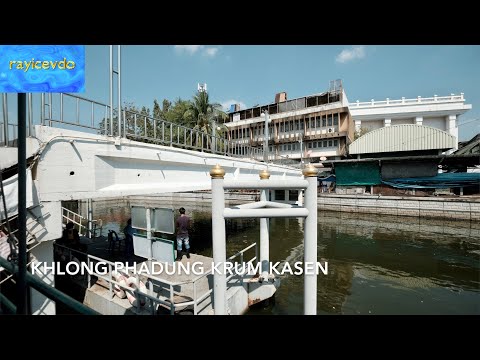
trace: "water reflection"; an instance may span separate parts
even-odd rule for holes
[[[404,217],[328,212],[319,212],[318,227],[318,249],[319,261],[328,261],[330,274],[318,276],[318,314],[480,314],[480,224],[476,222],[437,220]],[[271,261],[303,261],[303,219],[270,219],[270,251]],[[249,312],[256,314],[303,314],[303,276],[284,275],[274,305],[264,309],[256,309]],[[193,219],[192,251],[211,256],[211,216],[210,205],[167,204],[174,207],[185,206]],[[227,222],[227,257],[254,242],[259,242],[259,221],[242,219]],[[95,217],[103,219],[106,227],[116,230],[123,228],[129,216],[130,203],[126,200],[95,204]],[[155,206],[167,206],[159,203]]]

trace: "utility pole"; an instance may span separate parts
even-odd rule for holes
[[[263,147],[264,153],[264,162],[267,163],[268,161],[268,125],[269,115],[268,111],[265,110],[262,114],[263,115],[265,119],[264,128],[264,143]]]

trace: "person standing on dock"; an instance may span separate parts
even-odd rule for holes
[[[177,219],[176,223],[177,237],[177,254],[176,261],[181,261],[182,257],[183,257],[182,246],[184,243],[186,252],[187,258],[190,258],[189,249],[190,251],[189,236],[188,230],[190,226],[190,219],[185,213],[185,209],[182,207],[179,209],[180,215]]]

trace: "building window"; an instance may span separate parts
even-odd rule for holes
[[[317,142],[313,142],[313,148],[317,148]]]
[[[327,126],[327,123],[326,116],[322,116],[322,126],[325,127]]]
[[[289,152],[291,149],[292,151],[291,144],[288,144],[288,148]]]
[[[332,117],[329,117],[327,116],[328,121],[328,125],[329,127],[332,126]]]
[[[322,147],[322,141],[320,141],[319,140],[318,145],[319,148]]]
[[[333,141],[331,140],[328,141],[328,146],[331,147],[333,146]]]
[[[284,125],[282,122],[280,125],[280,132],[284,132]]]
[[[333,140],[333,144],[335,148],[336,147],[338,146],[338,140]]]
[[[289,193],[289,201],[297,201],[298,199],[298,190],[290,190]]]
[[[308,143],[307,146],[307,148],[311,148],[311,143]]]
[[[320,118],[321,120],[320,116],[317,116],[316,119],[316,127],[319,128],[321,127],[320,120],[321,122]]]
[[[285,200],[285,190],[275,190],[275,200]]]
[[[338,114],[334,114],[333,117],[333,125],[336,126],[338,125]]]
[[[326,140],[324,141],[323,142],[323,147],[328,147],[328,144]]]

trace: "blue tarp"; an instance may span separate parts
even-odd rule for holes
[[[480,173],[442,173],[432,177],[401,178],[391,179],[387,181],[383,180],[382,183],[397,188],[415,188],[419,189],[424,188],[429,188],[433,189],[438,188],[449,188],[473,186],[480,186]]]

